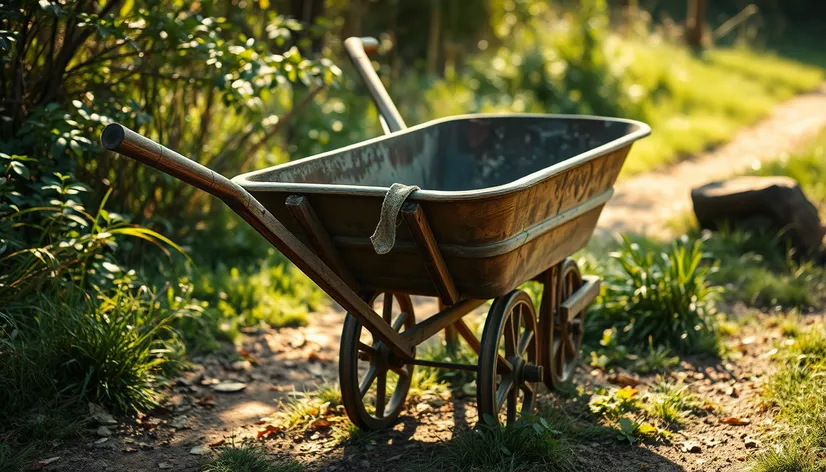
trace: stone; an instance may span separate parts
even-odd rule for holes
[[[691,191],[695,214],[701,229],[717,230],[722,225],[726,224],[730,227],[751,230],[765,230],[784,233],[799,250],[806,254],[810,254],[821,247],[825,231],[821,224],[817,209],[807,198],[796,181],[787,177],[761,177],[745,176],[714,182],[696,188]]]

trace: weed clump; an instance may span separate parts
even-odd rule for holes
[[[612,262],[604,273],[604,290],[590,313],[592,328],[615,329],[616,342],[634,350],[664,348],[679,353],[718,352],[716,305],[721,289],[710,284],[709,277],[715,266],[706,262],[701,240],[690,241],[683,239],[674,242],[662,252],[641,246],[624,237],[619,250],[611,254]]]

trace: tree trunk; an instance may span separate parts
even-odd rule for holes
[[[436,72],[437,68],[439,54],[440,44],[441,14],[441,6],[439,0],[431,0],[431,7],[430,24],[427,57],[428,72],[432,74]]]
[[[687,45],[693,49],[698,50],[702,48],[704,33],[704,22],[707,4],[706,0],[688,0],[688,5],[685,36]]]

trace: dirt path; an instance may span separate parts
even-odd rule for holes
[[[647,173],[619,182],[615,187],[615,194],[604,210],[598,224],[603,233],[626,232],[645,233],[655,236],[668,235],[664,223],[691,209],[690,191],[694,187],[741,172],[761,163],[773,160],[782,155],[792,153],[826,126],[826,84],[818,91],[801,95],[777,106],[769,117],[752,127],[740,132],[731,142],[699,156],[695,159],[684,161],[659,171]]]

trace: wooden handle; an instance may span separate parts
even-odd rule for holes
[[[404,359],[410,358],[414,347],[388,324],[351,288],[323,261],[309,249],[244,188],[224,176],[117,123],[112,123],[105,128],[101,137],[101,142],[105,148],[155,168],[220,198],[254,228],[346,310],[361,321],[364,326],[383,342],[397,355]]]
[[[234,182],[204,166],[169,149],[117,123],[113,123],[106,126],[101,137],[102,144],[107,149],[155,168],[198,188],[216,196],[228,203],[248,205],[251,197],[248,192]]]
[[[407,128],[405,123],[373,67],[371,62],[367,55],[369,51],[375,52],[379,43],[373,38],[367,38],[349,37],[344,42],[345,48],[354,66],[365,83],[372,98],[379,111],[381,117],[386,125],[385,132],[390,133]]]

